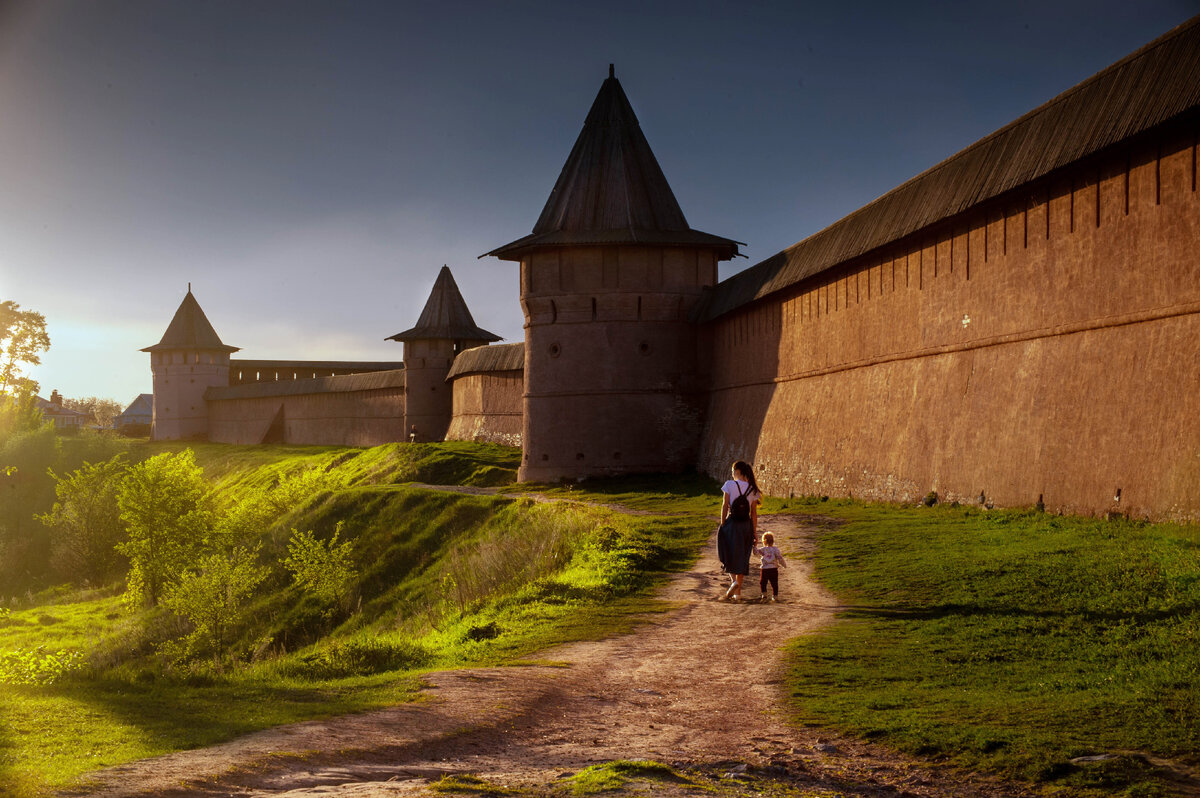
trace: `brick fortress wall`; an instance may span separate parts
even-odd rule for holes
[[[523,371],[510,371],[470,374],[455,378],[453,384],[453,416],[446,439],[494,443],[517,447],[521,447],[523,417],[522,404],[524,378]]]
[[[799,284],[792,289],[721,317],[707,326],[702,337],[713,386],[698,466],[712,476],[723,476],[734,458],[754,462],[764,490],[775,495],[811,494],[912,501],[935,489],[944,500],[977,501],[980,494],[1000,505],[1032,505],[1042,496],[1048,509],[1086,514],[1114,510],[1153,518],[1200,519],[1195,492],[1200,484],[1200,258],[1200,195],[1197,191],[1197,123],[1194,118],[1113,149]]]
[[[279,443],[324,445],[369,446],[406,440],[405,407],[405,373],[402,369],[370,373],[270,382],[255,382],[222,388],[210,388],[205,395],[209,418],[209,439],[218,442],[240,444]]]

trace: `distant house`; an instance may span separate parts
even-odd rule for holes
[[[114,419],[114,424],[117,429],[138,425],[150,425],[152,421],[153,409],[153,393],[143,393],[138,395],[122,413]]]
[[[52,421],[56,429],[81,429],[90,419],[90,415],[63,407],[61,395],[54,389],[49,400],[39,397],[35,397],[36,403],[46,420]]]

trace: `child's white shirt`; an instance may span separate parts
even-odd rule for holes
[[[781,564],[786,568],[786,562],[779,548],[773,546],[756,546],[754,550],[756,554],[760,555],[762,559],[761,564],[761,568],[766,569],[777,569]]]

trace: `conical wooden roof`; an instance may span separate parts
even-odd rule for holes
[[[444,265],[439,273],[429,297],[415,326],[385,339],[400,341],[419,339],[447,339],[481,341],[500,341],[501,337],[477,327],[448,267]]]
[[[585,119],[584,126],[530,235],[485,254],[516,261],[529,248],[555,246],[625,244],[702,247],[718,250],[721,260],[737,255],[738,242],[690,229],[683,213],[645,137],[634,112],[610,65],[610,72]]]
[[[184,349],[193,350],[215,350],[227,352],[236,352],[239,348],[223,344],[192,293],[189,284],[189,289],[162,338],[157,344],[140,350],[147,352]]]

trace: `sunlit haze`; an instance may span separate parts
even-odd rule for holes
[[[53,346],[32,374],[47,395],[112,397],[124,404],[152,387],[148,355],[137,350],[158,341],[190,284],[220,337],[250,359],[400,360],[401,345],[383,339],[414,324],[442,263],[450,266],[478,325],[513,341],[523,338],[516,265],[478,255],[530,232],[612,62],[691,227],[747,243],[724,277],[806,237],[1108,65],[1200,11],[1196,2],[842,3],[742,2],[465,3],[124,0],[64,2],[0,2],[0,297],[45,314]]]

